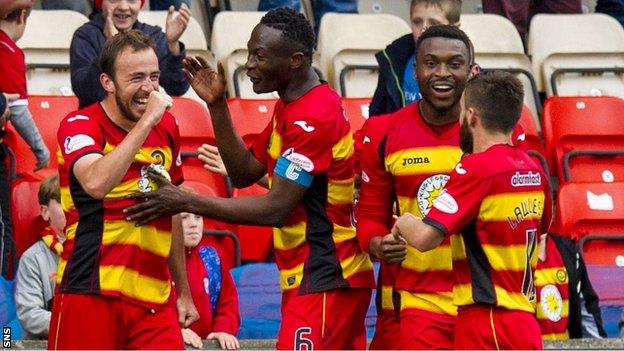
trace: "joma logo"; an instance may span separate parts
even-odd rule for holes
[[[430,163],[430,161],[428,157],[411,157],[409,158],[403,158],[403,161],[402,166],[417,164],[426,164]]]

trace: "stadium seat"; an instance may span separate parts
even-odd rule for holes
[[[351,127],[351,131],[354,133],[360,129],[365,123],[369,116],[369,107],[371,100],[370,98],[343,98],[343,105],[344,111],[349,121]]]
[[[203,144],[206,143],[215,145],[215,135],[212,126],[211,118],[208,109],[202,104],[192,99],[181,97],[175,97],[173,105],[170,111],[176,118],[178,122],[181,142],[181,146],[180,150],[183,152],[197,152],[197,148]]]
[[[233,97],[257,99],[267,99],[276,98],[275,94],[255,94],[252,89],[251,81],[246,76],[244,66],[248,56],[247,47],[247,43],[251,35],[253,28],[257,25],[265,12],[247,12],[221,11],[215,18],[212,30],[211,43],[211,48],[217,60],[222,62],[226,73],[229,97]]]
[[[346,14],[328,13],[322,18],[318,36],[318,49],[320,53],[320,63],[322,74],[331,85],[344,97],[373,97],[378,78],[378,64],[374,56],[375,53],[383,49],[391,42],[401,36],[411,32],[410,26],[401,18],[387,14]]]
[[[624,183],[566,183],[561,186],[558,196],[558,204],[555,219],[555,226],[559,234],[578,240],[589,234],[619,235],[624,233],[624,194],[623,190]]]
[[[515,74],[523,84],[525,93],[524,102],[529,108],[539,131],[541,127],[539,119],[541,112],[541,104],[530,60],[525,54],[523,44],[519,34],[512,22],[502,16],[490,14],[461,14],[461,29],[466,32],[473,44],[475,52],[475,61],[484,69],[499,69]]]
[[[358,13],[363,14],[390,14],[401,18],[407,22],[408,24],[411,23],[410,16],[410,0],[358,0]]]
[[[69,67],[70,58],[69,51],[73,33],[83,24],[88,22],[88,18],[80,13],[67,10],[32,10],[28,20],[24,35],[18,45],[24,50],[27,67],[27,82],[29,94],[64,95],[72,95]]]
[[[204,163],[197,158],[197,153],[184,152],[181,154],[182,164],[182,169],[185,181],[198,182],[202,183],[206,187],[211,189],[212,193],[208,192],[205,195],[224,197],[231,197],[232,191],[229,181],[223,176],[207,170],[203,167]],[[195,190],[199,192],[203,191],[203,188]]]
[[[247,145],[251,145],[254,136],[262,132],[271,120],[277,100],[273,99],[267,100],[243,99],[232,98],[234,99],[228,99],[228,105],[234,126],[237,132],[243,139]]]
[[[540,14],[533,17],[530,25],[528,43],[528,52],[531,57],[538,88],[549,96],[618,96],[624,98],[624,28],[613,18],[604,14],[563,15]]]
[[[535,120],[532,115],[530,109],[524,104],[519,122],[524,132],[526,149],[528,153],[540,163],[547,175],[550,174],[550,168],[547,162],[545,149],[539,132],[536,127]]]
[[[270,258],[273,245],[273,228],[264,226],[242,225],[242,224],[238,226],[238,234],[241,244],[241,256],[243,261],[253,261],[258,262],[265,261]],[[266,194],[268,190],[256,184],[249,187],[241,189],[234,189],[234,197],[249,196],[254,196]]]
[[[188,56],[202,56],[209,60],[213,60],[212,54],[208,51],[208,47],[205,34],[197,19],[195,17],[191,17],[186,29],[180,38],[180,41],[183,42]],[[166,24],[167,11],[140,11],[138,17],[138,21],[152,25],[161,27],[164,31]]]
[[[543,123],[543,131],[546,147],[547,157],[552,170],[557,174],[560,181],[588,182],[624,182],[624,120],[620,118],[624,109],[624,100],[613,97],[552,97],[547,99],[544,106]]]
[[[18,180],[11,185],[11,216],[13,228],[13,234],[17,251],[18,257],[27,249],[39,239],[42,230],[47,224],[40,216],[40,209],[38,201],[38,191],[42,178],[35,175],[30,175]]]
[[[58,127],[62,119],[71,112],[78,110],[78,99],[74,96],[36,96],[32,95],[28,97],[29,105],[29,109],[42,137],[44,142],[50,151],[50,163],[46,168],[37,172],[43,177],[57,170],[57,133]],[[35,158],[30,148],[10,125],[7,126],[7,135],[4,140],[15,156],[15,168],[11,170],[13,178],[27,172],[31,172],[35,169],[36,162]]]

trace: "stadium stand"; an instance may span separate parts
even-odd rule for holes
[[[523,84],[525,93],[524,102],[529,108],[539,131],[540,127],[539,117],[541,113],[541,104],[530,60],[525,54],[521,38],[513,24],[507,19],[501,16],[489,14],[461,14],[461,27],[473,42],[475,54],[475,61],[484,69],[500,69],[516,74]]]
[[[525,138],[525,142],[527,146],[527,152],[536,160],[537,160],[544,170],[546,174],[550,175],[550,168],[547,161],[544,145],[540,132],[539,132],[535,123],[535,119],[530,110],[525,104],[524,106],[518,123],[523,127]]]
[[[273,228],[269,227],[246,225],[240,224],[238,227],[238,234],[241,244],[241,255],[243,261],[260,262],[266,261],[271,258],[271,254],[273,246]],[[233,190],[233,197],[254,196],[266,194],[268,190],[256,184],[252,185],[252,186],[245,188]]]
[[[377,83],[378,65],[373,54],[383,49],[391,42],[402,35],[412,32],[408,24],[399,17],[386,14],[343,14],[329,13],[324,16],[321,21],[318,38],[318,49],[320,53],[320,63],[322,74],[333,87],[344,97],[372,97]]]
[[[401,18],[409,24],[411,22],[410,17],[410,0],[358,0],[358,12],[361,14],[390,14]]]
[[[88,21],[87,17],[77,12],[66,10],[32,10],[28,20],[24,35],[18,45],[24,50],[27,67],[27,81],[29,94],[62,95],[72,95],[69,67],[70,58],[69,53],[70,46],[74,31]]]
[[[547,157],[552,171],[556,173],[560,181],[588,182],[624,182],[624,123],[621,117],[624,106],[624,100],[613,97],[552,97],[547,99],[544,105],[543,122],[543,133],[545,138]]]
[[[45,228],[48,224],[40,216],[40,208],[38,200],[38,191],[42,178],[32,174],[27,174],[20,179],[14,182],[11,186],[11,213],[15,243],[18,257],[40,238],[41,230]]]
[[[351,127],[351,131],[355,133],[357,131],[364,125],[369,116],[369,107],[371,99],[369,98],[343,98],[343,106],[345,114],[349,121]]]
[[[250,37],[253,28],[257,25],[264,14],[263,12],[245,12],[223,11],[216,16],[212,29],[211,44],[211,48],[217,61],[222,61],[226,75],[229,96],[234,97],[256,99],[266,99],[277,98],[272,94],[262,94],[258,95],[253,92],[250,80],[246,78],[244,66],[247,59],[247,43]]]
[[[535,72],[538,89],[545,92],[549,96],[557,95],[566,96],[618,96],[624,98],[624,29],[616,20],[609,16],[602,14],[564,15],[551,15],[541,14],[533,17],[530,26],[528,44],[528,53],[532,57],[533,71]]]
[[[37,172],[42,178],[57,170],[57,132],[60,121],[70,112],[77,110],[78,106],[78,99],[74,96],[34,96],[30,95],[28,99],[29,103],[29,109],[45,143],[51,154],[49,166]],[[25,173],[31,172],[34,170],[36,163],[35,157],[27,144],[23,141],[12,127],[8,125],[7,130],[7,134],[4,141],[13,153],[14,157],[13,165],[11,170],[12,180]]]
[[[261,100],[257,99],[244,99],[232,98],[227,101],[233,123],[237,132],[243,139],[247,145],[251,145],[254,136],[262,132],[272,118],[274,107],[277,101],[276,99]]]
[[[205,143],[215,145],[215,135],[213,130],[209,112],[205,105],[192,99],[181,97],[174,97],[174,101],[173,106],[170,111],[177,119],[180,132],[181,152],[197,152],[198,147]]]

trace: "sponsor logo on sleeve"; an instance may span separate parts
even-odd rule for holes
[[[89,120],[89,117],[82,115],[77,115],[72,117],[71,117],[66,120],[69,122],[73,122],[77,120]]]
[[[69,154],[82,148],[90,146],[95,145],[94,139],[87,135],[83,134],[76,134],[78,135],[68,137],[65,139],[64,146],[65,154]]]
[[[370,183],[370,179],[368,175],[363,170],[362,173],[361,177],[363,181],[368,183],[369,181]]]
[[[179,152],[176,158],[176,166],[178,166],[178,167],[182,165],[181,155]]]
[[[525,133],[521,133],[523,134],[519,134],[517,137],[517,140],[520,141],[525,141],[526,139],[526,135]]]
[[[368,136],[364,136],[363,140],[363,144],[368,143],[370,143],[371,140],[370,139]]]
[[[468,172],[463,168],[462,163],[458,163],[455,168],[455,172],[460,175],[464,175]]]
[[[449,214],[454,214],[458,212],[458,205],[454,197],[445,190],[443,190],[441,194],[435,199],[433,203],[433,207],[434,207],[442,212]]]
[[[529,171],[528,173],[523,173],[517,172],[511,177],[510,182],[513,187],[537,186],[541,184],[541,176],[539,172],[533,172]]]
[[[314,167],[314,163],[306,156],[302,154],[295,152],[293,148],[289,148],[281,155],[307,172],[313,171]]]
[[[293,124],[298,126],[302,128],[305,132],[309,133],[314,131],[315,129],[315,127],[308,125],[309,124],[305,121],[302,120],[298,120],[293,123]]]

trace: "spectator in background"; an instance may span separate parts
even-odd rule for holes
[[[42,9],[49,10],[70,10],[82,13],[86,16],[88,16],[92,13],[91,0],[42,0],[41,3]]]
[[[0,91],[18,94],[19,98],[9,104],[11,113],[9,119],[18,133],[30,147],[36,158],[37,162],[35,170],[45,167],[49,164],[50,153],[43,140],[28,108],[28,100],[26,76],[26,66],[24,52],[15,44],[23,35],[30,9],[18,9],[10,14],[4,19],[0,21],[0,53],[0,62],[4,63],[0,68]]]
[[[137,21],[138,13],[146,0],[94,0],[95,11],[100,11],[90,21],[79,28],[74,34],[70,49],[70,63],[72,88],[79,100],[79,107],[82,108],[104,99],[105,93],[100,83],[101,70],[98,64],[98,58],[106,40],[119,32],[136,29],[150,36],[155,45],[161,73],[160,83],[168,94],[174,96],[181,96],[188,90],[189,85],[182,74],[182,61],[185,56],[185,49],[183,43],[178,40],[186,29],[191,15],[189,8],[185,5],[181,5],[179,13],[170,9],[167,17],[165,33],[161,28],[142,23]]]
[[[179,9],[182,4],[184,3],[189,8],[191,8],[192,2],[192,0],[149,0],[150,10],[157,11],[169,10],[170,6],[174,6],[175,9]]]
[[[624,0],[597,0],[595,11],[598,13],[603,13],[611,16],[618,20],[623,27],[624,25]]]
[[[192,297],[200,318],[188,328],[182,329],[183,338],[186,344],[201,348],[203,339],[217,340],[221,348],[230,350],[241,348],[236,338],[240,325],[238,298],[237,291],[228,267],[224,264],[222,254],[212,246],[202,243],[203,229],[203,217],[192,213],[182,212],[181,216],[186,256],[186,270]],[[182,188],[190,193],[195,193],[192,189],[184,187]]]
[[[582,5],[581,0],[482,0],[483,13],[488,13],[497,14],[507,18],[512,22],[517,29],[523,41],[525,41],[530,21],[533,15],[541,13],[556,14],[574,14],[582,13]]]
[[[22,8],[30,8],[33,6],[34,0],[0,0],[0,19],[4,19],[8,14],[17,9]]]
[[[357,0],[316,0],[312,2],[314,18],[314,32],[318,34],[321,19],[324,14],[329,12],[344,13],[358,13],[358,4]],[[258,11],[269,11],[269,10],[281,7],[287,7],[299,12],[301,9],[301,0],[260,0],[258,7]]]
[[[17,314],[21,325],[24,330],[24,339],[46,339],[48,335],[58,262],[63,249],[63,242],[65,238],[63,232],[66,222],[65,214],[61,205],[59,181],[59,174],[54,174],[42,181],[39,189],[38,196],[42,218],[49,224],[41,234],[41,239],[24,252],[21,258],[17,273],[15,296]]]
[[[390,44],[383,51],[376,53],[376,58],[379,64],[379,73],[377,86],[369,108],[369,115],[372,116],[394,112],[412,102],[420,100],[420,91],[415,74],[415,42],[424,30],[433,25],[450,25],[459,26],[461,10],[461,0],[411,0],[410,15],[412,33],[401,37]]]
[[[535,277],[535,281],[537,302],[536,315],[544,340],[564,340],[572,338],[604,338],[608,336],[603,328],[598,296],[594,291],[588,276],[584,262],[575,244],[571,239],[551,234],[542,234]]]

